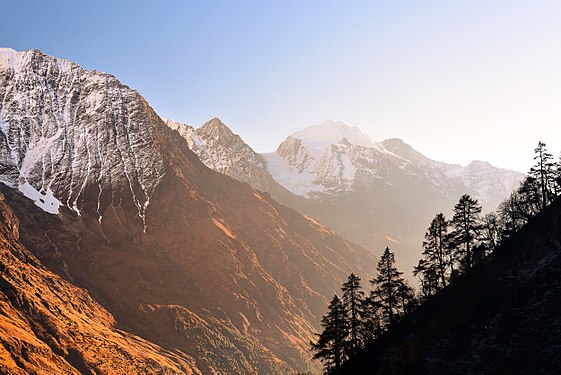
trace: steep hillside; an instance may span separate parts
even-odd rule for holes
[[[4,195],[0,193],[0,340],[0,374],[28,374],[132,373],[143,374],[164,373],[168,374],[183,373],[188,374],[199,373],[192,358],[180,352],[173,353],[118,328],[113,316],[101,306],[84,290],[76,287],[45,268],[19,241],[20,230],[19,221],[5,200]]]
[[[501,247],[479,267],[463,277],[441,292],[403,321],[376,345],[370,347],[356,360],[351,362],[341,373],[374,374],[556,374],[561,367],[561,242],[561,200],[557,199],[509,241]]]
[[[21,52],[3,50],[5,63],[0,68],[0,179],[11,187],[4,193],[21,221],[21,240],[46,265],[72,283],[85,288],[114,315],[118,324],[170,351],[179,351],[193,357],[202,373],[283,373],[318,369],[310,360],[308,344],[318,326],[325,303],[352,270],[367,278],[375,261],[368,251],[346,241],[313,219],[298,214],[248,186],[205,167],[177,133],[168,128],[141,96],[108,74],[86,71],[70,62],[48,56],[36,50]]]

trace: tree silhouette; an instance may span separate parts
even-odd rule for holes
[[[425,296],[429,296],[435,293],[440,288],[446,287],[448,279],[453,267],[449,245],[448,228],[449,225],[444,215],[440,212],[432,221],[425,235],[425,240],[422,245],[423,249],[422,258],[414,269],[415,276],[420,275],[422,292]]]
[[[482,209],[477,200],[465,193],[454,207],[454,215],[451,222],[452,230],[450,234],[451,243],[455,250],[455,256],[464,271],[470,269],[473,265],[473,249],[479,236],[481,225],[480,213]]]
[[[561,195],[561,154],[558,160],[555,164],[553,174],[553,178],[554,186],[553,191],[556,197]]]
[[[371,297],[379,303],[383,313],[383,322],[386,329],[391,326],[404,311],[403,305],[404,289],[405,282],[402,276],[402,272],[398,271],[395,266],[395,256],[387,246],[377,265],[378,275],[370,281],[374,288],[372,292]]]
[[[496,248],[501,240],[500,225],[498,216],[493,211],[483,217],[482,221],[481,240],[483,245],[488,252],[493,252]]]
[[[315,352],[313,359],[320,359],[329,372],[339,369],[346,358],[345,353],[345,347],[348,336],[348,318],[343,304],[337,295],[334,295],[328,307],[328,311],[326,315],[322,317],[321,325],[324,329],[322,333],[318,335],[318,342],[310,342],[312,350]]]
[[[539,197],[538,204],[539,210],[541,210],[550,203],[554,196],[553,188],[555,183],[554,180],[554,163],[552,162],[553,156],[547,152],[546,145],[544,142],[539,141],[538,146],[534,149],[535,153],[534,160],[537,160],[536,164],[530,170],[528,177],[531,177],[535,179],[537,185]]]
[[[346,352],[349,357],[355,355],[358,351],[363,346],[364,340],[362,336],[362,331],[361,327],[364,317],[364,293],[361,286],[359,277],[351,273],[342,287],[343,296],[342,297],[344,307],[348,316],[349,338],[346,348]]]
[[[361,326],[362,332],[362,336],[364,340],[364,344],[367,344],[373,342],[381,335],[384,330],[383,323],[384,315],[382,307],[380,302],[375,298],[367,297],[364,302],[364,318]]]

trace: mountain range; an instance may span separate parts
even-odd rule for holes
[[[5,314],[0,324],[0,341],[3,345],[2,372],[33,373],[47,362],[52,363],[52,373],[103,372],[134,373],[258,373],[277,374],[319,370],[319,365],[311,360],[308,344],[318,330],[325,305],[351,271],[365,279],[371,276],[376,262],[371,252],[350,242],[314,218],[277,203],[269,195],[205,166],[178,133],[170,129],[140,94],[106,72],[88,71],[69,61],[49,56],[36,49],[22,52],[0,48],[0,188],[3,198],[2,230],[6,231],[1,253],[10,258],[2,269],[3,285],[11,291],[0,293]],[[115,366],[99,364],[103,356]]]
[[[400,139],[395,138],[376,142],[360,129],[339,121],[329,120],[290,135],[280,144],[275,152],[262,154],[257,153],[218,119],[214,118],[198,128],[167,119],[166,124],[186,139],[189,146],[207,167],[247,183],[256,189],[270,194],[275,200],[318,219],[349,239],[379,255],[387,245],[397,250],[398,265],[408,273],[420,257],[423,234],[431,219],[439,212],[449,213],[461,195],[467,193],[478,199],[487,212],[491,211],[515,189],[523,178],[523,174],[513,171],[494,167],[487,162],[475,161],[465,166],[436,161],[425,156]]]

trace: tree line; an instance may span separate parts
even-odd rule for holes
[[[326,374],[335,371],[367,345],[392,328],[398,321],[440,290],[449,286],[455,279],[475,267],[502,243],[520,229],[534,216],[561,194],[561,156],[558,162],[553,162],[553,156],[547,151],[545,143],[539,141],[534,158],[536,162],[518,188],[495,211],[481,217],[482,208],[478,201],[467,194],[463,195],[453,209],[453,216],[449,221],[442,212],[437,214],[426,231],[422,245],[422,257],[412,271],[419,280],[419,292],[415,292],[395,266],[395,257],[390,248],[386,248],[376,267],[377,276],[369,280],[372,289],[367,294],[362,288],[359,277],[351,273],[341,288],[342,296],[334,295],[328,307],[328,313],[321,319],[322,332],[317,335],[317,341],[310,343],[315,358],[322,361]]]
[[[311,343],[312,350],[315,352],[314,359],[320,359],[323,363],[327,372],[338,369],[343,363],[354,356],[366,345],[374,341],[403,316],[412,310],[416,302],[415,292],[395,266],[395,256],[387,247],[377,265],[377,276],[369,280],[373,288],[367,296],[360,283],[361,279],[352,273],[341,287],[342,297],[334,295],[328,307],[328,312],[322,319],[321,324],[324,329],[316,341]]]
[[[519,186],[494,212],[481,216],[482,209],[477,200],[467,195],[463,195],[454,207],[452,220],[447,220],[442,212],[436,215],[425,234],[425,239],[422,245],[423,249],[422,258],[414,269],[414,275],[420,279],[420,298],[427,298],[446,286],[456,277],[472,268],[493,252],[502,243],[523,227],[527,222],[561,194],[561,158],[555,163],[552,155],[547,151],[545,143],[539,142],[535,150],[535,163]]]

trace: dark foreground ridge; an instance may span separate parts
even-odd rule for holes
[[[552,374],[561,372],[561,200],[557,199],[489,257],[482,264],[439,293],[398,324],[388,333],[366,349],[342,368],[340,373],[351,374]]]

